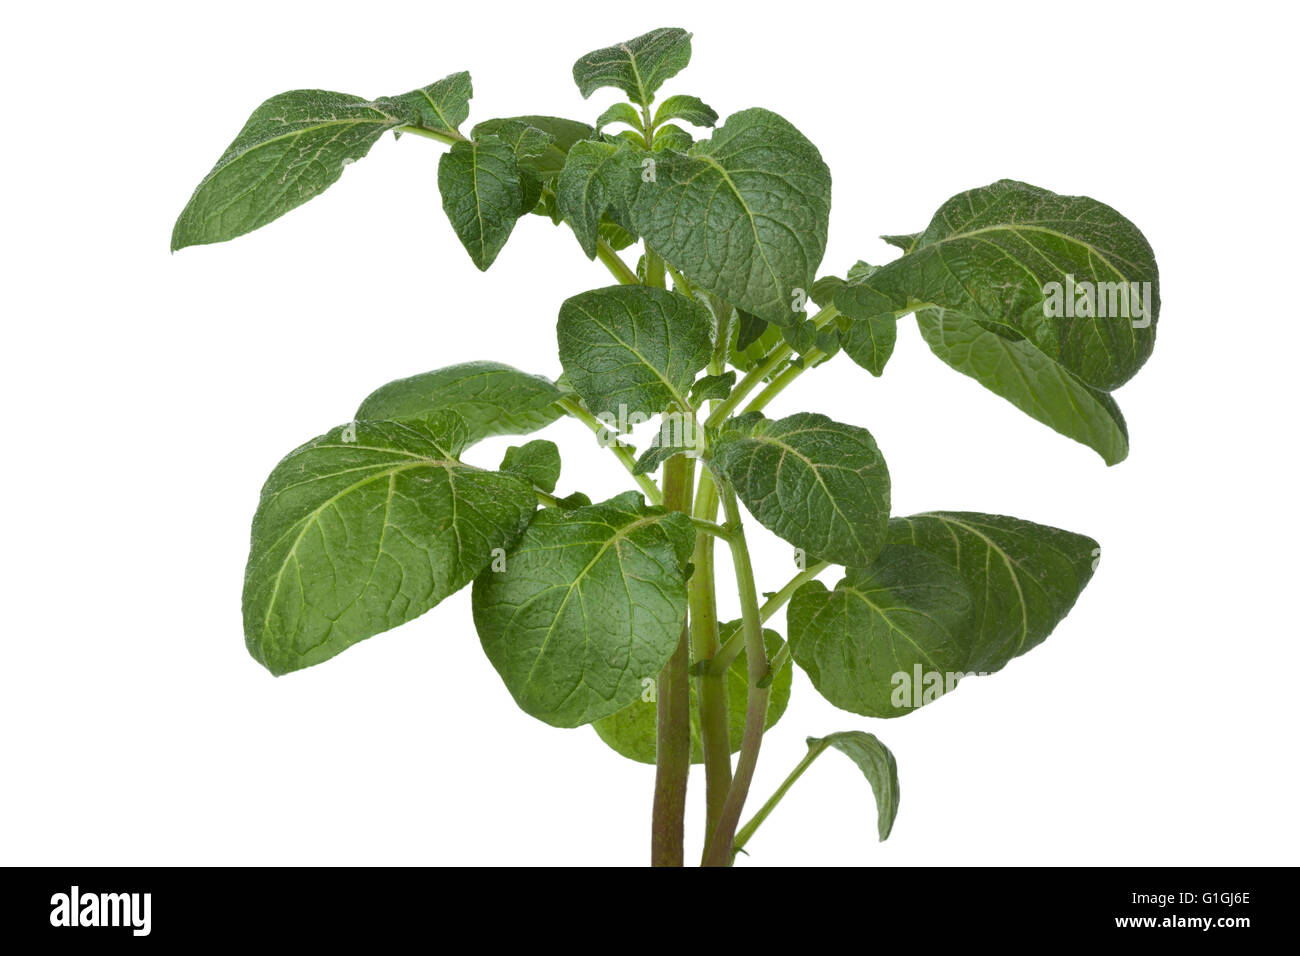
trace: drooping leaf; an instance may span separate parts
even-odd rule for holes
[[[960,669],[967,673],[990,673],[1041,643],[1071,608],[1092,575],[1099,548],[1092,538],[1015,518],[965,512],[932,512],[890,520],[889,542],[910,544],[946,561],[958,570],[974,603],[975,632],[968,659]]]
[[[876,376],[880,376],[896,345],[898,306],[892,294],[877,287],[874,278],[880,268],[860,261],[850,271],[848,281],[834,289],[833,303],[840,313],[844,350],[853,361]]]
[[[833,733],[823,738],[806,738],[810,750],[824,751],[828,746],[846,755],[858,766],[872,787],[876,803],[879,840],[883,842],[890,834],[898,811],[900,792],[896,761],[891,751],[872,734],[859,731]]]
[[[896,343],[897,321],[892,314],[875,316],[850,322],[841,339],[844,351],[855,363],[869,371],[873,375],[879,377],[892,354]]]
[[[538,156],[524,156],[519,159],[521,166],[537,174],[544,184],[549,184],[563,168],[567,154],[576,143],[587,140],[595,132],[589,125],[567,118],[539,115],[525,115],[486,120],[476,125],[472,131],[473,138],[499,135],[501,131],[514,128],[514,124],[522,124],[526,127],[538,130],[551,137],[549,146]]]
[[[468,113],[468,101],[472,93],[468,73],[458,73],[411,93],[375,100],[323,90],[297,90],[277,95],[261,104],[195,191],[176,222],[171,241],[172,252],[187,246],[225,241],[257,229],[318,195],[340,178],[346,165],[364,157],[385,131],[407,124],[452,133]]]
[[[556,181],[556,204],[561,217],[569,223],[588,258],[594,259],[603,216],[624,227],[630,227],[630,214],[628,200],[630,177],[633,169],[631,148],[593,141],[584,141],[570,148],[566,162]]]
[[[573,78],[583,97],[587,99],[597,88],[614,87],[623,91],[636,104],[648,107],[662,83],[676,74],[688,64],[691,56],[691,34],[679,28],[660,28],[625,42],[586,54],[573,65]]]
[[[679,643],[686,612],[685,570],[694,542],[694,528],[685,514],[646,507],[638,494],[629,492],[603,503],[565,512],[550,507],[539,512],[516,547],[507,555],[505,571],[486,571],[474,582],[474,620],[485,651],[521,709],[553,726],[574,727],[614,713],[641,697],[645,680],[654,680]]]
[[[703,402],[710,400],[723,400],[729,395],[736,382],[736,373],[730,370],[721,374],[706,376],[696,381],[691,391],[690,398],[693,405],[700,407]]]
[[[935,355],[956,370],[968,376],[1054,430],[1095,450],[1109,466],[1126,458],[1129,448],[1127,429],[1119,407],[1108,393],[1089,387],[1056,362],[1024,340],[995,333],[974,320],[946,310],[932,309],[918,312],[917,319],[921,333]]]
[[[561,460],[558,448],[554,443],[547,440],[532,440],[521,446],[509,446],[500,465],[500,471],[519,475],[537,487],[548,493],[554,492],[561,470]]]
[[[788,613],[791,654],[821,694],[834,705],[851,712],[876,717],[902,716],[954,687],[969,655],[972,632],[972,600],[959,574],[948,562],[908,545],[888,544],[869,568],[850,568],[832,591],[816,580],[806,583],[791,598]]]
[[[518,215],[522,216],[532,211],[540,199],[544,185],[543,177],[535,168],[546,156],[555,139],[553,135],[529,124],[522,119],[504,119],[490,122],[491,135],[479,132],[485,127],[482,123],[475,127],[475,136],[493,135],[512,148],[518,165],[523,194]]]
[[[491,561],[494,549],[511,547],[525,528],[537,504],[531,485],[515,476],[480,470],[456,460],[467,439],[464,425],[454,413],[445,412],[422,422],[357,422],[337,428],[288,454],[266,481],[254,521],[243,595],[243,615],[247,646],[254,657],[276,675],[320,663],[357,642],[415,618],[469,582]]]
[[[736,493],[759,522],[812,557],[857,568],[870,565],[884,543],[890,500],[890,482],[885,462],[870,433],[864,428],[839,423],[817,413],[802,413],[771,421],[758,413],[749,413],[727,423],[714,447],[714,462],[735,488]]]
[[[657,747],[656,704],[654,700],[639,699],[618,712],[594,722],[593,728],[603,741],[619,754],[636,762],[655,764]],[[727,669],[726,684],[730,751],[735,754],[742,746],[748,690],[747,658],[742,650]],[[772,680],[765,726],[768,730],[777,723],[787,708],[792,684],[792,667],[788,658]],[[692,681],[690,687],[690,715],[691,763],[700,764],[704,762],[697,704],[696,683]],[[770,660],[784,643],[777,632],[764,628],[764,639]],[[740,625],[739,620],[720,626],[720,636],[725,641]]]
[[[642,117],[632,105],[624,102],[618,102],[606,109],[599,117],[595,127],[597,132],[612,123],[622,123],[638,130],[642,127]]]
[[[831,190],[830,173],[815,146],[782,117],[764,109],[750,109],[732,115],[708,140],[699,141],[685,155],[667,150],[655,154],[655,162],[633,183],[632,224],[649,246],[697,286],[765,320],[781,326],[792,324],[813,281],[825,249]]]
[[[440,158],[438,166],[438,183],[444,209],[455,231],[476,266],[485,271],[493,262],[507,241],[524,206],[526,193],[514,147],[494,136],[484,136],[474,141],[457,142]]]
[[[675,406],[687,408],[689,390],[698,372],[709,362],[712,350],[710,331],[712,319],[703,305],[679,293],[638,286],[615,286],[582,293],[562,303],[557,330],[560,358],[567,380],[594,413],[619,414],[620,405],[626,408],[621,420],[634,413],[648,418]]]
[[[1158,274],[1153,251],[1139,230],[1115,210],[1088,197],[1061,196],[1024,183],[1004,180],[958,195],[944,204],[908,254],[884,267],[871,278],[876,288],[894,297],[896,307],[927,305],[953,310],[995,329],[1008,327],[1091,386],[1110,392],[1132,377],[1152,353],[1160,302]]]
[[[424,419],[445,410],[457,412],[467,425],[466,445],[494,435],[522,435],[538,430],[558,418],[563,412],[554,404],[565,394],[546,378],[526,373],[505,364],[489,361],[476,361],[451,366],[387,383],[369,395],[357,409],[356,419],[370,421]]]
[[[659,127],[670,120],[679,119],[696,126],[705,127],[714,127],[719,117],[717,112],[697,97],[679,94],[668,97],[659,104],[654,117],[654,126]]]

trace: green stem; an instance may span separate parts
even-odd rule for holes
[[[657,254],[650,250],[647,244],[645,254],[645,285],[661,289],[666,287],[664,260]]]
[[[566,397],[556,403],[568,414],[588,426],[634,478],[647,498],[652,504],[659,505],[663,504],[663,495],[655,482],[646,475],[635,473],[635,458],[628,448],[620,443],[611,431],[574,398]]]
[[[657,727],[656,774],[652,822],[651,861],[653,866],[684,866],[684,830],[686,795],[691,755],[689,707],[689,626],[684,618],[677,648],[659,675],[657,687]],[[694,461],[678,454],[665,463],[665,505],[672,510],[690,514]]]
[[[714,521],[692,516],[692,522],[697,529],[709,535],[726,540],[730,539],[730,531]]]
[[[759,685],[768,672],[752,564],[745,539],[740,511],[734,492],[725,485],[719,489],[727,524],[734,531],[729,541],[738,586],[746,644],[747,666],[749,682],[747,706],[742,744],[733,779],[705,853],[705,866],[730,866],[734,859],[733,839],[755,770],[764,732],[770,690]]]
[[[621,285],[638,285],[640,281],[635,272],[627,265],[613,248],[603,238],[597,240],[597,256]]]
[[[705,847],[715,831],[732,781],[729,712],[725,673],[699,671],[696,678],[696,685],[701,741],[706,781],[706,808]],[[696,661],[705,661],[717,654],[719,638],[714,568],[716,544],[711,536],[697,535],[693,561],[695,568],[689,586],[692,650]],[[695,497],[694,514],[698,520],[715,520],[720,500],[711,473],[702,468]]]
[[[759,611],[760,621],[765,623],[786,603],[797,589],[805,583],[813,579],[829,566],[829,562],[819,562],[800,572],[763,604]],[[721,647],[713,658],[707,662],[707,669],[724,675],[727,669],[745,645],[743,632],[737,631]],[[779,669],[775,662],[786,650],[787,645],[783,645],[771,668],[771,674]]]
[[[395,131],[404,134],[408,133],[432,139],[443,143],[451,144],[470,141],[458,132],[435,131],[413,126],[399,126]]]
[[[748,841],[792,786],[819,755],[827,749],[827,745],[819,740],[819,745],[813,746],[773,794],[746,824],[737,832],[733,846],[734,850],[739,851]]]

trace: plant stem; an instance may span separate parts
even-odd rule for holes
[[[760,621],[765,623],[783,606],[801,585],[813,579],[829,566],[829,562],[819,562],[798,573],[766,602],[762,606],[759,611]],[[723,675],[745,645],[743,631],[736,631],[708,662],[706,669]],[[783,646],[771,665],[771,672],[775,673],[779,668],[776,661],[784,662],[782,655],[787,653],[788,644]]]
[[[700,670],[696,678],[697,701],[706,783],[706,807],[705,848],[715,832],[732,778],[729,713],[725,673]],[[690,605],[692,650],[696,661],[706,661],[718,651],[718,627],[714,570],[715,544],[711,536],[697,535],[693,560],[695,570],[690,582]],[[694,506],[694,514],[699,521],[716,519],[719,503],[716,486],[709,471],[702,468]]]
[[[657,686],[657,729],[656,772],[652,824],[651,860],[652,866],[682,866],[684,862],[684,829],[686,794],[690,766],[689,657],[689,626],[684,618],[678,646],[660,674]],[[682,455],[675,455],[665,463],[665,505],[672,510],[690,513],[694,462]]]
[[[705,866],[730,866],[734,859],[733,842],[736,829],[752,780],[764,733],[770,690],[760,685],[769,671],[765,650],[752,566],[744,534],[741,516],[734,492],[724,484],[719,490],[728,526],[734,530],[729,541],[738,585],[746,647],[749,688],[742,746],[732,782],[704,856]]]
[[[606,240],[602,238],[597,240],[597,256],[619,282],[625,285],[638,285],[640,281],[636,274],[622,259]]]
[[[443,143],[451,144],[470,141],[458,132],[435,131],[413,126],[399,126],[395,131],[405,134],[409,133],[436,140]]]
[[[644,474],[635,474],[635,458],[626,446],[619,443],[616,438],[606,444],[606,439],[612,437],[613,433],[574,398],[566,397],[556,402],[569,415],[587,425],[633,476],[651,504],[659,505],[663,504],[663,495],[654,481]]]
[[[733,846],[736,851],[741,849],[788,791],[810,765],[826,748],[826,743],[820,742],[817,746],[810,747],[807,753],[773,794],[746,824],[737,832]]]
[[[657,254],[650,250],[647,244],[645,254],[645,285],[661,289],[666,287],[665,270],[664,260]]]

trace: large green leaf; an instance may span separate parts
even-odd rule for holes
[[[588,258],[595,259],[602,217],[608,216],[611,221],[625,228],[631,227],[628,203],[630,175],[633,167],[631,147],[592,141],[577,143],[569,150],[565,164],[556,181],[556,202],[559,213],[569,224]]]
[[[832,591],[816,580],[804,584],[793,594],[787,614],[792,657],[808,674],[817,690],[836,707],[874,717],[899,717],[932,700],[955,684],[968,659],[972,629],[972,600],[958,572],[944,560],[905,544],[887,545],[870,568],[850,568]],[[938,692],[922,696],[911,691],[919,683],[921,690],[937,684]]]
[[[576,727],[616,712],[641,697],[645,680],[654,680],[679,643],[686,612],[686,567],[694,542],[694,527],[684,514],[646,507],[638,494],[630,492],[605,502],[565,512],[551,507],[540,511],[506,561],[505,571],[488,570],[474,582],[474,620],[485,651],[519,706],[528,713],[554,726]]]
[[[387,383],[369,395],[357,409],[356,419],[373,421],[420,419],[448,410],[457,412],[467,425],[467,445],[490,436],[526,434],[541,428],[558,418],[563,412],[554,404],[564,393],[546,378],[526,373],[507,365],[491,361],[476,361],[451,366]]]
[[[815,146],[781,116],[763,109],[750,109],[732,115],[710,138],[694,144],[686,155],[669,150],[654,153],[654,163],[637,179],[632,208],[633,225],[649,246],[697,286],[758,317],[781,326],[793,325],[803,294],[810,291],[825,249],[831,196],[831,175]]]
[[[187,246],[228,240],[261,227],[312,198],[338,180],[347,164],[363,157],[384,132],[406,124],[452,133],[467,115],[471,91],[469,73],[459,73],[402,96],[368,100],[358,96],[319,90],[297,90],[277,95],[259,106],[207,176],[202,180],[176,222],[170,243],[173,251]]]
[[[632,414],[651,416],[675,406],[686,407],[691,383],[712,357],[711,318],[704,306],[679,293],[639,286],[615,286],[581,293],[566,300],[561,306],[557,330],[560,360],[568,382],[594,413],[618,415],[621,406],[625,417]]]
[[[657,750],[657,709],[655,701],[645,696],[615,713],[594,722],[592,726],[603,741],[619,754],[635,761],[650,764],[655,763]],[[726,683],[730,751],[735,754],[742,745],[748,695],[747,658],[742,650],[729,666]],[[792,667],[789,659],[773,677],[765,725],[768,730],[780,719],[787,708],[792,684]],[[695,685],[693,680],[690,687],[690,713],[691,763],[704,763]],[[764,638],[770,660],[783,644],[779,634],[769,629],[764,629]],[[741,625],[738,620],[720,627],[720,635],[724,641]]]
[[[958,570],[974,603],[974,633],[968,658],[960,669],[968,673],[990,673],[1041,643],[1071,608],[1092,575],[1099,549],[1095,541],[1085,536],[1011,517],[963,512],[932,512],[890,520],[889,541],[913,545],[941,558]]]
[[[1133,376],[1153,351],[1159,307],[1158,272],[1152,249],[1136,226],[1112,208],[1087,197],[1062,196],[1024,183],[1005,180],[955,196],[942,206],[910,252],[873,275],[871,285],[892,297],[896,308],[930,305],[957,311],[992,328],[1011,328],[1089,385],[1109,392]],[[1047,285],[1057,283],[1070,289],[1070,309],[1091,288],[1089,315],[1047,315],[1053,303]]]
[[[634,103],[647,107],[664,81],[675,75],[689,63],[691,52],[691,34],[679,28],[660,28],[627,41],[583,55],[573,66],[573,79],[585,99],[598,88],[613,87],[623,90]]]
[[[813,759],[827,748],[833,748],[850,758],[861,771],[872,787],[877,808],[878,839],[883,842],[890,835],[899,807],[900,792],[896,761],[891,751],[874,735],[859,731],[836,732],[823,738],[806,738]]]
[[[526,190],[514,146],[494,136],[485,136],[473,141],[456,142],[440,159],[438,166],[438,183],[444,209],[457,235],[479,269],[486,270],[493,262],[509,238],[517,219],[525,210]]]
[[[1129,446],[1126,426],[1118,405],[1108,393],[1093,389],[1026,341],[993,332],[974,320],[948,310],[928,309],[916,314],[920,331],[934,353],[951,367],[972,378],[1040,422],[1096,451],[1111,466],[1127,457]]]
[[[714,447],[714,460],[753,515],[764,526],[813,557],[852,567],[869,566],[883,545],[889,513],[890,483],[885,461],[867,429],[839,423],[817,413],[802,413],[772,421],[755,412],[729,421]]]
[[[253,523],[251,548],[244,585],[243,612],[247,646],[254,657],[277,675],[325,661],[357,642],[415,618],[472,580],[492,560],[494,550],[514,544],[537,506],[532,486],[518,477],[472,468],[456,460],[466,440],[465,426],[454,413],[445,412],[424,422],[357,422],[337,428],[290,453],[267,478]]]

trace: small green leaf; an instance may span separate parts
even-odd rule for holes
[[[721,374],[706,376],[698,380],[692,387],[690,399],[694,406],[699,407],[707,400],[722,400],[728,397],[736,382],[736,373],[730,370]]]
[[[364,157],[385,131],[407,124],[453,133],[456,126],[447,126],[434,110],[435,102],[448,122],[460,123],[467,114],[471,87],[468,73],[458,73],[409,94],[370,101],[354,95],[318,90],[297,90],[280,94],[262,103],[197,188],[177,220],[171,239],[171,251],[194,245],[226,241],[259,228],[320,194],[340,178],[346,165]]]
[[[631,415],[643,416],[643,420],[673,407],[688,408],[687,395],[697,373],[707,365],[712,353],[710,334],[712,320],[704,306],[679,293],[638,286],[616,286],[584,292],[562,303],[558,325],[559,356],[568,382],[596,415],[607,413],[623,421]]]
[[[604,742],[619,754],[637,762],[652,764],[656,762],[657,742],[656,701],[645,699],[641,699],[609,716],[593,722],[593,728]],[[726,684],[730,752],[737,753],[742,746],[748,693],[747,659],[743,649],[727,669]],[[772,679],[765,728],[769,729],[777,723],[787,708],[792,687],[792,667],[788,659]],[[698,765],[704,762],[697,703],[696,683],[693,679],[689,690],[690,705],[691,762]],[[777,632],[764,628],[764,640],[770,660],[784,643]],[[720,636],[725,642],[741,624],[739,620],[720,625]]]
[[[947,561],[959,572],[974,603],[975,632],[963,672],[996,672],[1010,660],[1040,644],[1069,611],[1093,573],[1100,550],[1095,541],[1085,536],[1009,517],[963,512],[933,512],[890,520],[889,542],[910,544]]]
[[[893,315],[881,315],[851,322],[841,339],[844,351],[855,363],[869,371],[873,375],[879,377],[892,354],[896,343],[897,321]]]
[[[886,242],[900,249],[905,253],[912,252],[923,233],[918,232],[913,234],[884,235],[880,237]]]
[[[654,118],[654,126],[658,127],[673,119],[679,119],[696,126],[705,127],[714,127],[719,117],[714,110],[697,97],[679,94],[665,98],[657,109]]]
[[[540,155],[519,157],[520,166],[535,173],[548,185],[558,174],[564,165],[567,154],[574,145],[591,137],[594,131],[589,125],[573,120],[559,117],[536,115],[523,115],[482,121],[472,129],[472,138],[477,139],[498,134],[503,130],[515,129],[515,124],[538,130],[551,137],[549,145]],[[508,139],[507,135],[498,138]]]
[[[691,34],[679,28],[660,28],[623,43],[591,52],[580,58],[573,66],[573,78],[583,97],[587,99],[597,88],[614,87],[626,93],[633,102],[647,107],[664,81],[675,75],[689,63],[691,52]]]
[[[1087,197],[1062,196],[1024,183],[1005,180],[958,195],[943,205],[910,252],[872,275],[872,285],[893,298],[896,308],[930,306],[953,310],[996,331],[1009,328],[1092,387],[1110,392],[1133,376],[1150,355],[1154,344],[1159,307],[1159,278],[1153,251],[1137,227],[1110,207]]]
[[[649,246],[697,286],[752,314],[782,327],[793,324],[825,250],[831,193],[830,173],[815,146],[782,117],[764,109],[750,109],[732,115],[709,139],[694,144],[688,154],[660,151],[634,182],[632,224]]]
[[[520,475],[538,488],[548,493],[554,492],[561,470],[561,461],[558,448],[554,443],[547,440],[532,440],[521,446],[509,446],[500,466],[499,471]]]
[[[734,327],[732,346],[732,362],[743,371],[747,370],[783,339],[780,329],[751,314],[737,309],[737,321]]]
[[[558,212],[571,227],[588,258],[594,259],[603,216],[623,227],[631,227],[628,201],[629,185],[633,167],[630,147],[619,147],[606,143],[587,141],[576,144],[570,149],[564,166],[556,182],[556,203]]]
[[[511,546],[523,532],[537,504],[532,487],[517,477],[473,468],[456,459],[467,439],[464,424],[454,413],[445,412],[422,422],[357,422],[337,428],[288,454],[266,481],[254,521],[243,595],[243,616],[247,646],[254,658],[278,675],[325,661],[353,644],[419,616],[473,579],[492,559],[494,550]]]
[[[653,151],[658,152],[666,150],[681,152],[687,152],[695,142],[692,136],[682,128],[674,124],[667,124],[656,131],[652,145]]]
[[[756,412],[728,421],[714,447],[714,462],[733,485],[738,496],[760,523],[810,556],[852,567],[868,567],[883,545],[889,513],[890,485],[886,464],[870,433],[864,428],[839,423],[816,413],[802,413],[771,421]]]
[[[640,131],[642,124],[642,118],[635,108],[627,103],[619,102],[614,104],[604,111],[598,119],[595,128],[597,132],[612,123],[622,123]]]
[[[1026,341],[995,333],[974,320],[946,310],[934,309],[917,312],[918,326],[929,347],[940,359],[1051,428],[1095,450],[1111,466],[1127,457],[1129,446],[1126,426],[1120,409],[1110,394],[1091,388]]]
[[[883,842],[890,834],[898,811],[900,792],[896,761],[891,751],[872,734],[859,731],[833,733],[823,738],[806,738],[809,749],[820,751],[831,747],[848,756],[860,769],[870,784],[874,793],[877,810],[879,840]]]
[[[508,239],[525,203],[526,193],[515,152],[511,145],[494,136],[485,136],[477,140],[456,143],[440,159],[438,166],[438,183],[444,211],[475,265],[484,272],[493,262]]]
[[[455,411],[465,421],[467,428],[466,445],[494,435],[522,435],[538,430],[558,418],[563,412],[554,404],[565,394],[546,378],[526,373],[505,364],[489,361],[464,363],[390,382],[373,392],[360,405],[356,414],[357,420],[402,420],[427,418],[445,410]]]
[[[520,216],[530,213],[540,200],[543,188],[543,176],[534,168],[544,159],[554,143],[554,136],[519,119],[490,121],[491,134],[480,133],[486,124],[475,126],[475,138],[492,134],[513,149],[520,172],[520,180],[523,187],[523,197],[519,212]]]
[[[629,492],[603,503],[565,512],[550,507],[539,512],[516,547],[508,554],[504,571],[487,570],[475,582],[473,594],[474,620],[485,651],[519,706],[526,712],[554,726],[573,727],[605,717],[638,700],[678,646],[686,613],[685,568],[694,545],[695,529],[685,514],[646,507],[638,494]]]
[[[850,568],[832,592],[817,580],[802,585],[791,598],[788,613],[791,654],[823,697],[836,706],[858,714],[880,718],[906,715],[955,686],[968,658],[973,627],[972,600],[958,572],[945,561],[905,544],[887,545],[869,568]]]

